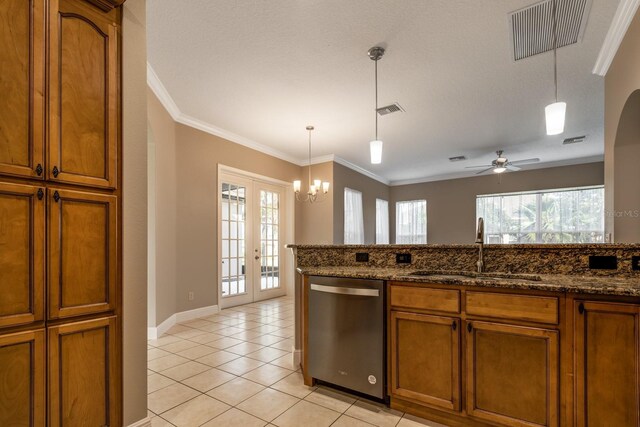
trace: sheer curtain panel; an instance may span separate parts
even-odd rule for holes
[[[396,202],[396,244],[427,244],[427,204],[426,200],[416,200],[412,201]]]
[[[376,237],[375,244],[389,244],[389,214],[388,201],[380,199],[376,199]]]
[[[362,200],[362,193],[358,191],[349,188],[345,188],[344,193],[344,244],[364,244],[364,226]]]

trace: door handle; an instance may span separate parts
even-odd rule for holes
[[[260,259],[260,256],[259,255],[255,255],[254,259],[255,257],[255,261],[256,260]]]
[[[360,296],[375,297],[379,297],[380,293],[378,289],[370,289],[354,288],[331,286],[315,284],[311,284],[310,287],[311,290],[328,293],[346,295]]]

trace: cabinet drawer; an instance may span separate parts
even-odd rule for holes
[[[390,299],[392,307],[412,308],[416,309],[437,311],[441,312],[456,313],[460,313],[460,294],[458,290],[437,289],[411,286],[395,286],[391,285],[391,295]]]
[[[481,292],[468,291],[465,298],[466,304],[466,314],[471,315],[545,323],[552,324],[557,324],[559,312],[558,305],[558,298],[554,297],[549,297]]]

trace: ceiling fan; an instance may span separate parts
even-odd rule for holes
[[[487,168],[475,174],[482,174],[491,170],[495,173],[502,173],[508,170],[511,171],[517,171],[521,169],[518,165],[524,165],[541,161],[539,158],[534,158],[514,161],[510,161],[505,157],[503,155],[503,151],[499,149],[496,153],[498,157],[489,165],[469,166],[465,168]]]

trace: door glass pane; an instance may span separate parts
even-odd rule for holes
[[[260,247],[261,255],[260,282],[260,289],[265,290],[279,288],[279,269],[278,256],[279,236],[277,224],[278,224],[280,212],[279,207],[279,194],[275,192],[261,190],[259,199],[260,201],[260,221],[261,238]]]
[[[222,216],[221,225],[222,229],[221,238],[222,250],[221,254],[222,292],[223,297],[246,293],[245,277],[246,273],[245,260],[245,248],[246,202],[246,188],[242,186],[228,183],[222,183],[222,204],[221,208]]]

